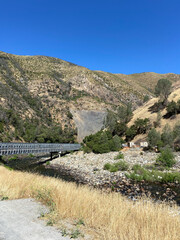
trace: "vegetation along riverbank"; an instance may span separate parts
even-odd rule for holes
[[[158,199],[172,201],[174,201],[180,205],[180,175],[179,171],[180,167],[180,156],[178,151],[175,155],[175,163],[172,168],[161,165],[157,165],[157,159],[162,155],[159,153],[141,151],[140,149],[130,149],[126,151],[105,153],[103,154],[97,154],[91,153],[87,154],[82,152],[72,153],[60,158],[57,158],[45,165],[45,169],[54,169],[61,175],[68,175],[77,182],[103,189],[108,189],[108,191],[114,191],[122,193],[132,199],[134,199],[145,195],[157,200]]]

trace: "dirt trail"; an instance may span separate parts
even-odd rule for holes
[[[0,201],[0,240],[67,240],[71,238],[67,237],[62,237],[61,232],[56,229],[50,226],[46,226],[46,223],[38,218],[43,213],[48,212],[48,209],[39,203],[36,202],[32,199],[20,199],[16,200],[12,200]]]

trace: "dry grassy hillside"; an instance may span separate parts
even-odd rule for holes
[[[138,85],[143,88],[144,88],[150,92],[154,93],[154,87],[157,83],[159,79],[166,78],[173,82],[177,82],[180,81],[180,75],[178,74],[169,73],[165,74],[160,74],[152,72],[146,72],[142,73],[139,73],[127,75],[123,74],[117,74],[120,78],[128,83],[133,86]]]
[[[125,105],[130,101],[135,109],[143,103],[144,96],[148,95],[149,97],[153,97],[152,89],[160,78],[168,77],[172,82],[176,82],[180,80],[180,75],[174,74],[167,74],[145,73],[128,75],[107,73],[100,71],[92,71],[86,68],[55,58],[43,56],[19,56],[0,52],[0,140],[24,140],[22,132],[27,130],[23,122],[19,123],[19,119],[27,123],[34,121],[40,126],[42,124],[48,128],[53,124],[61,125],[64,130],[64,128],[75,129],[76,125],[70,112],[78,110],[85,110],[89,111],[93,110],[100,111],[115,110],[120,105]],[[24,126],[20,131],[20,125]],[[11,121],[6,120],[11,119]]]
[[[153,122],[155,122],[157,117],[157,113],[154,112],[154,113],[149,110],[151,106],[153,106],[158,100],[158,98],[153,98],[150,100],[142,106],[136,109],[133,113],[134,114],[132,119],[131,120],[128,125],[129,126],[133,125],[135,121],[139,118],[143,119],[144,118],[149,118],[152,125],[153,125]],[[172,129],[179,120],[180,123],[180,114],[176,115],[176,117],[169,118],[167,119],[163,117],[167,112],[165,108],[161,113],[162,117],[161,122],[161,126],[156,129],[161,132],[165,125],[168,124],[169,124]],[[171,94],[169,96],[168,101],[172,101],[172,100],[176,102],[180,99],[180,81],[177,82],[177,83],[173,85],[173,90]],[[139,135],[135,137],[134,141],[138,141],[137,140],[146,138],[146,135]]]

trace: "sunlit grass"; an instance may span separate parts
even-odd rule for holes
[[[0,167],[0,195],[12,199],[32,197],[41,201],[58,214],[59,219],[66,219],[77,220],[82,219],[86,227],[96,232],[96,236],[92,239],[101,239],[114,240],[118,239],[127,240],[180,240],[180,216],[171,214],[167,205],[163,204],[155,204],[149,201],[142,200],[135,203],[127,200],[127,199],[116,193],[112,193],[108,194],[85,186],[78,186],[73,183],[68,183],[58,179],[36,175],[37,174],[19,172],[15,171],[10,171],[4,167]],[[171,208],[176,214],[177,210],[175,206]]]

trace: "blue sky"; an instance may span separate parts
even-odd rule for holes
[[[72,62],[79,65],[84,66],[92,70],[101,70],[116,73],[122,73],[127,74],[143,72],[150,72],[165,73],[172,72],[180,74],[180,0],[174,0],[102,0],[75,0],[31,0],[1,1],[0,28],[0,50],[10,53],[21,55],[43,55],[55,57]]]

